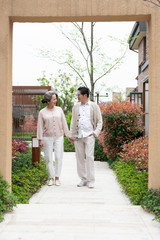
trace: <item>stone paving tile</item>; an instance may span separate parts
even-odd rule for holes
[[[78,188],[76,185],[79,181],[76,170],[75,153],[64,153],[64,161],[61,181],[63,185],[59,187],[55,186],[48,187],[47,185],[42,187],[30,200],[30,204],[19,204],[14,210],[14,211],[5,215],[5,221],[0,224],[0,240],[74,240],[160,240],[160,224],[152,220],[154,216],[146,212],[139,206],[135,206],[131,205],[127,197],[122,192],[120,186],[117,182],[113,171],[108,167],[107,163],[101,162],[95,162],[96,170],[96,186],[93,190],[86,187]]]

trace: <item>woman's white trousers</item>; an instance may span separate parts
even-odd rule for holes
[[[44,157],[48,174],[48,177],[51,178],[60,177],[61,172],[62,168],[62,163],[64,147],[64,137],[62,136],[58,137],[45,137],[43,138],[44,144]],[[53,150],[54,148],[55,164],[56,165],[53,165]]]

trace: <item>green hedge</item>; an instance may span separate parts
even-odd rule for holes
[[[129,197],[131,202],[135,205],[140,205],[145,209],[150,212],[155,214],[155,219],[160,222],[160,190],[154,190],[152,189],[148,190],[148,173],[146,172],[141,172],[136,170],[134,164],[131,162],[121,162],[117,160],[117,161],[110,163],[111,166],[115,171],[117,178],[117,179],[121,185],[124,191]]]
[[[69,141],[67,137],[64,137],[64,152],[75,152],[75,149],[74,144],[73,144]]]
[[[100,135],[100,139],[99,142],[103,147],[104,151],[109,159],[114,160],[116,160],[117,156],[117,155],[122,149],[122,145],[129,142],[142,134],[143,128],[141,127],[142,125],[142,114],[143,114],[138,104],[131,104],[130,102],[124,101],[126,102],[121,102],[103,103],[103,102],[99,105],[102,113],[103,119],[103,129]]]
[[[23,172],[26,171],[27,168],[32,168],[32,160],[31,149],[29,152],[29,150],[25,153],[21,153],[19,152],[17,156],[12,160],[12,173],[17,173],[19,171]]]
[[[98,144],[98,140],[96,139],[95,143],[95,147],[94,156],[95,161],[106,161],[107,159],[107,157],[103,150],[103,147],[102,146]]]
[[[32,155],[31,150],[30,152],[24,153],[18,153],[17,158],[13,161],[12,170],[12,191],[13,195],[17,198],[17,203],[28,203],[28,202],[30,198],[41,186],[45,184],[48,178],[45,164],[43,159],[42,158],[41,164],[35,164],[34,168],[32,165]]]
[[[151,190],[147,191],[143,198],[143,202],[141,204],[142,207],[149,212],[154,213],[155,215],[155,219],[160,222],[160,188],[159,190],[155,189],[149,189]]]
[[[134,164],[130,162],[126,163],[127,162],[121,162],[117,161],[111,165],[114,167],[117,178],[117,179],[120,183],[124,191],[129,197],[132,203],[136,205],[140,205],[142,202],[143,197],[146,193],[148,189],[148,173],[146,172],[138,172],[135,168]]]
[[[1,177],[3,176],[0,176],[0,223],[4,218],[4,212],[9,211],[11,211],[12,210],[15,205],[16,207],[16,200],[15,196],[11,193],[10,193],[9,189],[10,187],[8,183]]]

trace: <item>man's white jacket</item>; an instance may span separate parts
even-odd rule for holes
[[[95,135],[97,139],[99,135],[102,128],[102,117],[100,109],[98,105],[94,102],[91,102],[90,100],[90,114],[91,122],[93,126],[94,132],[93,132]],[[72,111],[72,117],[71,121],[69,137],[74,140],[78,139],[78,127],[80,115],[80,103],[78,103],[74,105]]]

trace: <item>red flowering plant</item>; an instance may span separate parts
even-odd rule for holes
[[[107,103],[101,102],[99,105],[103,118],[103,129],[100,135],[99,142],[103,147],[105,153],[109,159],[114,160],[117,158],[117,154],[122,150],[122,145],[129,142],[135,138],[139,135],[141,135],[143,130],[142,123],[142,112],[139,105],[135,103],[136,104],[132,104],[129,102],[126,101],[122,102],[117,102]]]
[[[143,172],[148,172],[148,138],[146,137],[140,137],[140,138],[133,140],[127,144],[124,144],[122,147],[122,153],[121,151],[118,155],[120,156],[121,159],[121,162],[127,162],[129,161],[134,163],[136,170]]]
[[[15,140],[12,140],[12,157],[14,158],[17,154],[19,152],[25,152],[27,148],[27,143],[25,141],[17,140],[13,139]]]

